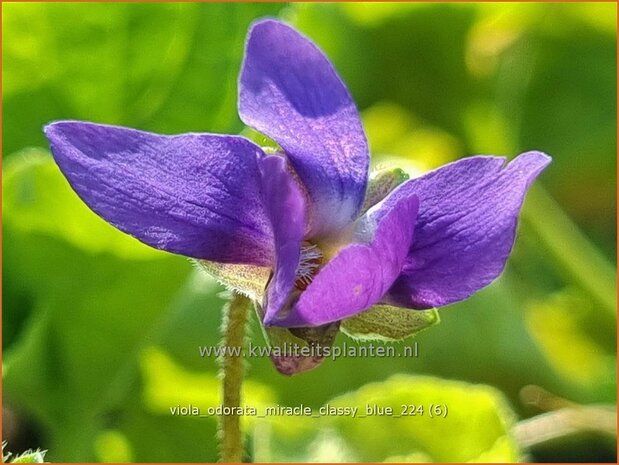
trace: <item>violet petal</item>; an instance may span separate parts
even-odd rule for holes
[[[301,246],[305,230],[305,200],[304,195],[291,174],[290,170],[284,157],[274,155],[263,158],[260,163],[260,168],[262,175],[264,200],[271,223],[274,235],[275,251],[275,264],[272,277],[267,287],[266,300],[264,304],[265,318],[270,319],[281,309],[294,287],[296,270],[299,265]]]
[[[382,202],[375,206],[357,222],[352,244],[340,250],[335,256],[314,278],[311,284],[300,296],[287,315],[280,315],[265,323],[280,326],[292,327],[321,325],[340,320],[365,310],[379,301],[387,291],[400,273],[412,240],[416,216],[419,203],[416,196],[411,195],[387,204]]]
[[[309,40],[290,27],[274,20],[264,20],[254,23],[249,33],[239,83],[239,114],[243,122],[277,141],[285,151],[302,181],[307,188],[312,201],[310,213],[311,236],[324,235],[348,225],[354,220],[362,205],[366,188],[369,159],[368,146],[356,107],[348,91],[326,56]]]
[[[262,203],[258,159],[264,155],[257,146],[242,137],[205,134],[166,136],[120,127],[81,122],[63,121],[48,125],[45,129],[55,160],[75,191],[92,210],[116,227],[155,248],[196,258],[228,263],[271,265],[274,253],[271,226]]]
[[[503,157],[479,156],[463,159],[447,165],[416,179],[407,181],[390,194],[387,201],[393,201],[414,194],[419,197],[420,205],[415,231],[415,237],[401,275],[390,290],[383,302],[403,307],[422,309],[445,305],[465,298],[492,282],[502,272],[514,242],[518,216],[527,190],[531,183],[550,162],[551,158],[540,152],[528,152],[520,155],[506,165]]]

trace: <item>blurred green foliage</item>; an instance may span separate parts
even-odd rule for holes
[[[396,375],[383,382],[367,384],[353,393],[343,395],[329,401],[326,407],[333,409],[358,408],[357,416],[345,415],[329,415],[321,417],[318,423],[314,418],[287,416],[272,424],[259,422],[254,433],[262,442],[254,445],[256,461],[317,462],[449,462],[511,462],[520,459],[520,450],[511,435],[514,418],[501,395],[494,389],[483,386],[416,376]],[[389,408],[392,412],[392,417],[385,410]]]
[[[45,447],[50,461],[212,461],[216,459],[214,419],[170,416],[168,407],[192,402],[204,406],[217,404],[216,360],[199,357],[198,345],[217,344],[222,289],[192,267],[186,259],[153,250],[118,232],[89,211],[73,193],[51,159],[40,128],[56,119],[82,119],[168,133],[199,131],[237,133],[244,129],[236,114],[236,83],[247,25],[256,17],[278,16],[294,24],[327,51],[360,106],[372,148],[374,165],[401,165],[413,174],[472,153],[513,155],[529,149],[546,150],[555,160],[528,197],[514,253],[502,278],[470,299],[440,311],[442,323],[416,336],[420,358],[327,360],[319,369],[291,378],[278,375],[266,359],[250,359],[245,401],[258,405],[350,405],[374,398],[393,403],[444,401],[451,411],[449,419],[306,419],[248,420],[250,458],[261,460],[369,460],[510,461],[525,457],[536,459],[536,450],[520,451],[509,432],[514,420],[541,413],[542,406],[520,394],[531,383],[573,402],[616,404],[616,4],[395,4],[39,3],[3,3],[3,80],[3,427],[11,451]],[[614,445],[601,441],[594,459],[614,459]],[[564,444],[544,451],[544,458],[563,457]],[[251,325],[255,344],[263,339],[254,317]],[[337,344],[354,343],[339,334]],[[582,447],[575,456],[590,458]]]

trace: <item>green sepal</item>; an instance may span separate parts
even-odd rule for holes
[[[438,310],[434,309],[420,311],[385,305],[377,305],[355,316],[342,321],[340,328],[344,333],[353,338],[364,340],[398,341],[414,335],[432,326],[437,325],[440,321]]]
[[[362,213],[364,213],[382,200],[400,184],[409,179],[409,175],[403,170],[399,168],[389,168],[376,171],[372,173],[368,182],[365,200],[362,209]]]
[[[262,267],[250,265],[226,264],[204,260],[193,260],[201,270],[205,271],[221,284],[229,290],[237,292],[255,301],[262,301],[264,294],[271,272],[270,267]]]

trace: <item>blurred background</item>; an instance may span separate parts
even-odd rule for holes
[[[321,46],[344,78],[361,111],[376,166],[401,166],[416,174],[469,154],[514,155],[532,149],[546,151],[555,159],[527,196],[513,256],[501,278],[469,300],[440,309],[442,323],[401,344],[419,343],[419,358],[330,359],[314,371],[289,378],[276,373],[268,359],[250,359],[244,396],[249,405],[363,405],[369,401],[387,404],[447,404],[450,413],[446,419],[417,418],[246,418],[248,461],[616,461],[616,4],[607,3],[374,4],[60,3],[2,3],[3,292],[2,301],[3,430],[8,452],[43,447],[49,461],[101,461],[216,461],[215,419],[171,416],[169,407],[193,405],[204,408],[219,404],[216,359],[199,357],[198,346],[218,343],[222,288],[198,271],[184,258],[152,250],[108,226],[78,200],[52,161],[41,128],[56,119],[77,119],[128,126],[162,133],[201,132],[239,133],[245,130],[236,113],[237,78],[247,26],[257,17],[277,16],[291,23]],[[252,317],[252,341],[263,345],[262,333]],[[337,343],[357,344],[339,333]]]

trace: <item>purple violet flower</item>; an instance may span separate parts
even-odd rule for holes
[[[267,270],[268,284],[261,301],[264,325],[297,328],[324,326],[354,316],[380,303],[410,309],[426,309],[462,300],[489,284],[502,272],[514,241],[518,215],[528,186],[551,160],[547,155],[535,151],[523,153],[507,164],[502,157],[478,156],[462,159],[400,184],[367,204],[369,149],[359,115],[350,94],[327,58],[312,42],[287,25],[273,20],[260,20],[250,28],[239,83],[239,113],[241,121],[276,141],[282,150],[271,155],[242,136],[199,133],[167,136],[127,128],[75,121],[54,122],[45,128],[55,160],[75,191],[92,210],[119,229],[156,248],[217,264],[249,265],[248,269]]]

